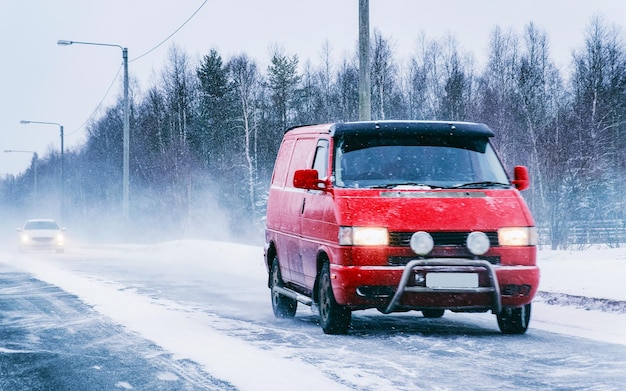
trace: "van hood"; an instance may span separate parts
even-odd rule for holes
[[[533,226],[534,222],[523,199],[516,189],[473,190],[419,190],[415,191],[368,189],[335,189],[335,195],[339,213],[338,219],[339,225],[352,226],[382,226],[394,231],[413,231],[417,230],[436,231],[471,231],[475,230],[492,231],[504,226]]]

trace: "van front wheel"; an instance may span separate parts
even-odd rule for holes
[[[501,313],[497,315],[498,324],[502,333],[507,334],[523,334],[527,331],[530,319],[531,311],[531,305],[530,303],[518,308],[513,308],[507,307],[503,308]]]
[[[351,309],[340,305],[336,302],[332,288],[330,276],[330,267],[328,263],[324,263],[320,274],[319,289],[319,303],[320,323],[325,334],[346,334],[348,330],[351,320]]]
[[[276,318],[293,318],[295,315],[297,307],[297,302],[296,300],[283,295],[277,292],[274,288],[275,286],[282,287],[283,283],[281,276],[279,263],[277,258],[274,258],[272,263],[271,278],[271,287],[270,285],[273,312]]]
[[[422,313],[425,318],[439,318],[443,317],[445,310],[443,309],[424,309],[426,310],[422,310]]]

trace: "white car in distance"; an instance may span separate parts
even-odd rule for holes
[[[57,252],[64,252],[65,246],[65,239],[64,234],[65,228],[61,228],[55,220],[51,219],[30,219],[25,222],[22,228],[18,228],[19,236],[19,243],[18,247],[21,252],[28,250],[53,250]]]

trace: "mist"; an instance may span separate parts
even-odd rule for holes
[[[200,237],[259,243],[261,236],[267,191],[276,155],[285,129],[300,124],[352,121],[358,119],[358,66],[353,63],[354,53],[337,57],[327,50],[323,61],[301,64],[297,54],[275,47],[267,70],[259,68],[259,61],[243,53],[225,58],[214,48],[195,62],[181,47],[172,46],[169,58],[152,86],[143,91],[131,90],[130,137],[130,219],[124,222],[121,214],[122,128],[124,106],[121,98],[88,123],[86,144],[75,150],[66,150],[62,161],[58,151],[50,151],[37,162],[37,194],[34,198],[34,165],[18,176],[7,175],[0,182],[0,201],[13,226],[28,215],[52,217],[91,240],[153,240],[169,237]],[[478,70],[473,55],[459,46],[454,36],[420,40],[420,48],[405,64],[393,50],[393,39],[376,30],[372,42],[372,120],[395,119],[457,120],[484,123],[495,132],[494,142],[509,173],[517,165],[528,166],[532,186],[522,194],[532,211],[544,245],[557,249],[583,249],[595,243],[618,247],[626,241],[626,184],[619,179],[626,163],[623,113],[626,109],[626,42],[623,32],[598,17],[591,18],[584,42],[574,51],[570,68],[563,70],[554,64],[546,31],[530,22],[521,33],[497,26],[492,30],[484,67]]]

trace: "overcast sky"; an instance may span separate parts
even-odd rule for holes
[[[246,53],[265,68],[270,56],[270,48],[279,44],[287,54],[297,54],[302,62],[318,63],[323,45],[328,42],[337,64],[344,56],[355,52],[358,38],[358,0],[229,0],[25,0],[0,0],[0,32],[4,42],[0,64],[0,174],[24,172],[30,164],[31,153],[3,153],[6,149],[35,151],[42,156],[50,149],[60,149],[59,127],[52,125],[21,125],[20,120],[61,123],[64,127],[66,149],[78,149],[85,140],[84,125],[114,83],[104,103],[107,107],[121,92],[121,74],[115,79],[123,59],[119,48],[85,45],[57,46],[58,39],[121,45],[128,48],[130,75],[143,87],[155,84],[166,62],[168,51],[174,43],[195,61],[215,47],[226,61],[232,55]],[[602,15],[608,23],[618,25],[625,35],[626,0],[436,0],[370,0],[370,27],[379,31],[394,43],[396,56],[401,60],[413,54],[420,34],[425,33],[427,38],[438,39],[449,33],[456,37],[462,50],[473,53],[478,63],[485,62],[489,35],[496,25],[520,33],[530,21],[547,32],[553,59],[560,68],[567,71],[573,49],[583,47],[584,33],[594,15]],[[198,13],[169,40],[146,56],[132,60],[152,49],[182,25],[199,8]]]

